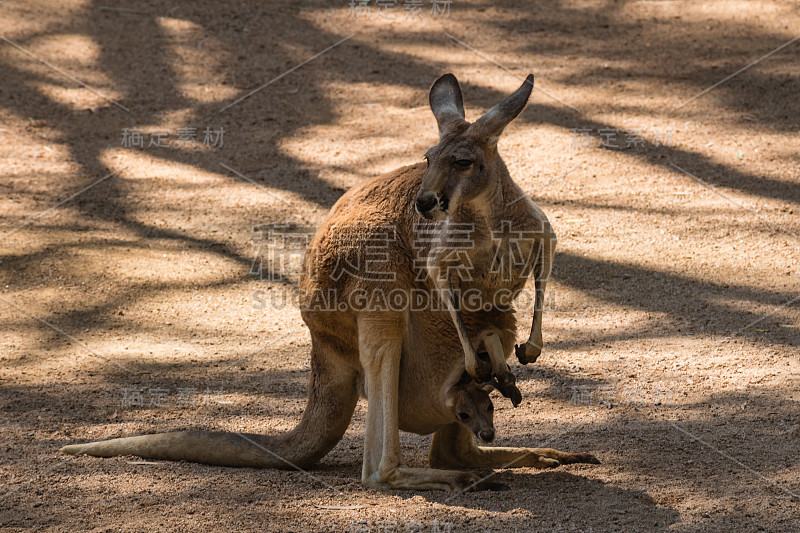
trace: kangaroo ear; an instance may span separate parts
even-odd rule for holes
[[[440,135],[450,122],[457,119],[464,120],[465,116],[461,90],[458,82],[456,78],[453,74],[448,73],[443,75],[436,80],[431,87],[429,97],[430,106],[437,121]]]
[[[517,116],[521,113],[525,106],[532,91],[534,83],[534,78],[532,74],[529,74],[520,88],[491,109],[484,115],[476,121],[470,127],[470,131],[474,132],[478,137],[484,140],[490,145],[494,145],[505,127]]]

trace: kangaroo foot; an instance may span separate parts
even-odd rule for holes
[[[556,460],[562,464],[575,464],[579,463],[592,464],[602,464],[594,455],[587,453],[575,453],[565,452],[553,449],[545,448],[543,449],[534,449],[541,457],[547,457]]]
[[[424,490],[447,490],[457,492],[471,491],[480,484],[480,477],[474,473],[468,472],[430,468],[417,468],[400,465],[389,471],[381,474],[375,473],[361,480],[368,486],[377,489]]]

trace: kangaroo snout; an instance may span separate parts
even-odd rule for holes
[[[485,442],[492,442],[495,436],[495,432],[494,429],[487,429],[489,430],[484,430],[479,432],[478,434],[479,438]]]
[[[429,218],[430,213],[437,207],[440,205],[439,197],[436,193],[429,191],[421,191],[416,195],[415,207],[416,211],[424,217]]]

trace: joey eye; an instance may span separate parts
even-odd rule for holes
[[[470,415],[467,413],[462,412],[458,414],[458,418],[462,421],[466,421],[470,419]]]
[[[473,164],[473,161],[465,159],[461,159],[463,160],[458,160],[454,163],[455,167],[459,169],[460,170],[466,170],[470,168]]]

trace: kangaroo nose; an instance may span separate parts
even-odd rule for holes
[[[479,432],[478,436],[484,441],[486,442],[490,442],[494,439],[495,433],[494,429],[490,429],[488,430],[484,430]]]
[[[438,199],[436,194],[432,192],[428,191],[420,191],[416,197],[415,206],[416,210],[421,214],[427,213],[434,209],[438,203]]]

